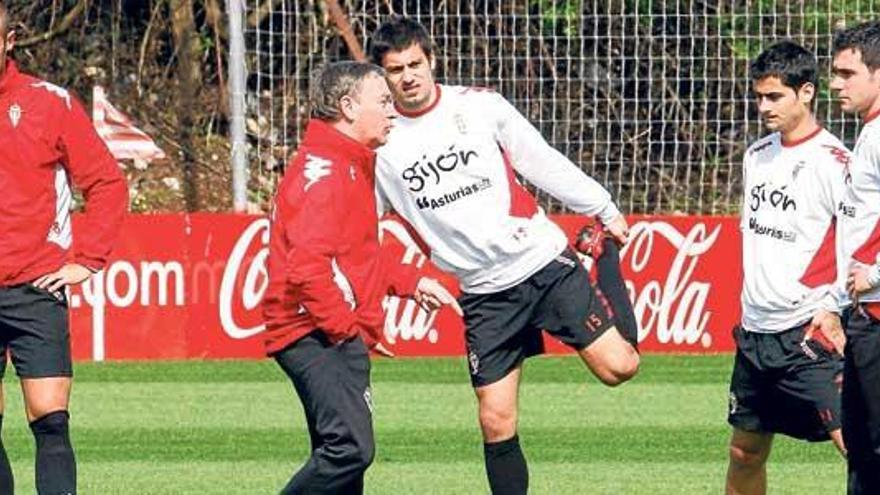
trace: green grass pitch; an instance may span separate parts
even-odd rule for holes
[[[291,385],[273,361],[77,364],[72,404],[72,435],[77,454],[81,494],[275,494],[308,454],[308,441],[302,412]],[[526,362],[520,400],[520,438],[530,464],[531,487],[533,494],[706,494],[722,492],[729,432],[725,419],[731,356],[645,356],[640,376],[628,384],[611,390],[595,381],[575,357],[536,358]],[[367,494],[488,494],[473,395],[462,359],[374,359],[373,374],[377,457],[367,476]],[[846,467],[830,443],[810,444],[777,437],[768,467],[771,494],[843,493]],[[18,493],[33,493],[33,441],[25,421],[17,381],[10,375],[5,381],[6,405],[2,436],[15,471]]]

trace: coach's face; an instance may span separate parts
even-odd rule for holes
[[[398,105],[407,111],[413,112],[421,110],[429,106],[433,101],[435,93],[435,83],[433,77],[434,59],[426,55],[418,43],[414,43],[402,51],[389,51],[383,56],[382,65],[386,72],[386,79],[393,92]]]
[[[344,97],[341,102],[342,111],[350,121],[356,137],[360,142],[371,148],[376,148],[384,144],[393,125],[393,119],[397,116],[392,95],[384,78],[374,73],[367,76],[362,80],[357,94]]]
[[[804,84],[797,90],[787,86],[777,77],[770,75],[753,83],[753,92],[757,101],[758,110],[765,126],[768,130],[785,133],[795,129],[804,119],[810,116],[810,106],[814,93],[814,86],[810,83]]]
[[[835,54],[832,64],[832,72],[833,76],[829,86],[836,94],[842,110],[846,112],[855,113],[867,116],[880,108],[880,69],[871,72],[862,60],[861,51],[846,49]]]

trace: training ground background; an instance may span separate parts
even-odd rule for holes
[[[72,403],[72,439],[77,453],[80,494],[275,494],[308,455],[308,437],[300,405],[289,382],[272,360],[76,364]],[[542,357],[526,361],[520,401],[520,437],[530,464],[532,494],[722,494],[730,430],[726,422],[727,390],[732,354],[702,356],[644,355],[640,376],[613,390],[595,381],[576,357]],[[375,462],[367,474],[367,494],[488,494],[474,399],[463,360],[457,358],[373,359],[374,421],[378,447]],[[770,494],[843,493],[846,467],[830,443],[810,444],[777,436],[768,469]],[[17,381],[10,369],[5,380],[6,404],[2,435],[15,472],[18,493],[33,493],[33,440],[26,424]]]

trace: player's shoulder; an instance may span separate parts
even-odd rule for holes
[[[470,102],[486,102],[494,100],[503,99],[493,88],[476,86],[451,85],[441,86],[441,90],[449,94],[450,98]]]
[[[859,141],[870,145],[875,149],[880,149],[880,118],[875,118],[863,126],[859,135]]]
[[[759,139],[750,145],[746,152],[746,156],[753,158],[772,152],[778,149],[780,145],[780,136],[778,132],[774,132]]]
[[[824,128],[821,133],[817,136],[814,146],[804,151],[817,158],[834,165],[848,166],[852,159],[852,153],[839,138]]]
[[[329,150],[301,147],[290,161],[285,173],[280,188],[285,190],[285,196],[292,197],[301,197],[307,195],[328,195],[337,189],[337,183],[344,167],[346,174],[352,165],[346,163],[336,154]]]
[[[44,105],[72,110],[74,103],[74,97],[69,90],[51,82],[29,75],[25,75],[23,80],[22,89],[32,96]]]

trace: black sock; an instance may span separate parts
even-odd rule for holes
[[[0,494],[7,494],[12,495],[14,492],[14,480],[13,475],[6,451],[1,438],[0,441]],[[0,429],[2,429],[2,421],[3,417],[0,413]]]
[[[67,411],[57,411],[46,415],[34,421],[30,425],[36,444],[36,461],[35,472],[37,493],[41,495],[76,495],[76,468],[73,450],[69,439],[68,424],[69,415]]]
[[[514,434],[512,438],[499,442],[484,444],[484,451],[486,468],[492,495],[517,495],[526,494],[528,490],[528,467],[518,441],[518,436]]]
[[[619,250],[615,241],[610,238],[605,238],[603,245],[603,253],[596,262],[597,278],[598,286],[610,305],[614,318],[615,325],[623,338],[636,348],[638,343],[638,326],[636,322],[632,305],[626,289],[620,266]]]

